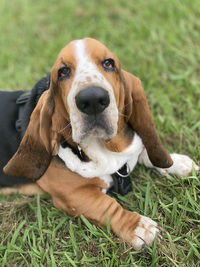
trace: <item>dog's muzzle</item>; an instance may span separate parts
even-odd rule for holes
[[[77,107],[81,112],[86,114],[89,115],[96,115],[101,113],[109,106],[110,102],[109,94],[108,93],[104,88],[97,86],[90,86],[83,89],[76,95],[75,99]]]

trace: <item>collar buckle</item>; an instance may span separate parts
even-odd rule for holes
[[[123,196],[127,194],[128,192],[132,191],[132,183],[130,177],[130,172],[131,172],[129,167],[127,163],[123,165],[118,171],[111,175],[112,176],[114,185],[109,189],[108,193],[112,193],[110,194],[116,193],[120,194]]]
[[[131,173],[129,165],[127,163],[123,165],[122,168],[120,168],[117,172],[116,170],[116,175],[117,173],[120,177],[125,178],[131,175],[129,174]]]

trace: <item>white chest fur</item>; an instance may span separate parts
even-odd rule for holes
[[[114,173],[122,167],[127,162],[131,171],[137,162],[139,154],[142,152],[144,146],[140,137],[135,133],[133,140],[130,146],[123,151],[119,153],[109,151],[106,147],[104,147],[100,141],[92,137],[88,137],[88,139],[84,140],[84,144],[81,144],[81,148],[83,149],[86,154],[91,160],[90,162],[85,162],[81,161],[77,155],[72,152],[71,148],[63,148],[60,146],[58,154],[60,158],[64,161],[67,167],[72,171],[77,173],[86,178],[90,178],[97,177],[102,178],[109,186],[110,182],[110,175]]]

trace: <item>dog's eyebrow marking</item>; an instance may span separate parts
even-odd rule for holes
[[[66,64],[63,59],[63,57],[61,57],[61,62],[63,65],[67,65]]]

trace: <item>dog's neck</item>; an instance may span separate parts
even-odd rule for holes
[[[73,152],[72,148],[68,147],[64,148],[61,145],[59,148],[58,155],[65,163],[68,168],[72,171],[77,173],[86,178],[101,177],[105,175],[110,175],[114,173],[119,170],[122,166],[128,162],[133,159],[135,161],[131,163],[132,168],[136,163],[139,155],[142,152],[143,146],[141,139],[136,133],[132,139],[132,143],[120,152],[115,152],[108,150],[106,146],[98,139],[94,137],[89,137],[85,141],[81,146],[82,151],[85,153],[90,160],[89,162],[84,162],[78,155]]]
[[[107,142],[103,140],[98,140],[99,143],[102,143],[102,146],[104,146],[110,151],[114,152],[118,152],[118,153],[123,151],[132,143],[134,135],[134,131],[132,129],[129,125],[126,125],[115,137]],[[84,141],[80,144],[75,143],[72,139],[73,138],[64,138],[66,137],[62,135],[60,143],[63,147],[70,147],[74,152],[74,153],[78,155],[80,159],[87,162],[90,161],[86,151],[86,147],[88,147],[90,142],[89,141],[95,138],[88,136],[85,142]]]

